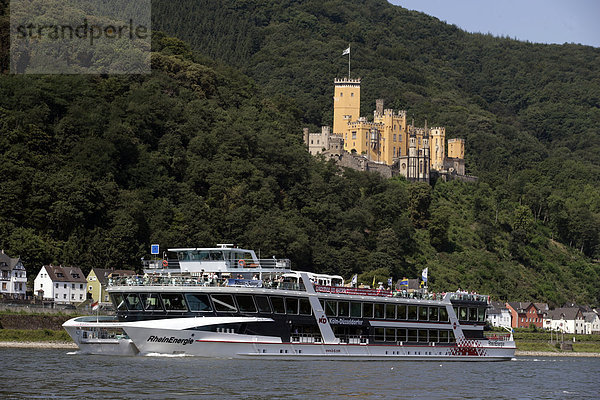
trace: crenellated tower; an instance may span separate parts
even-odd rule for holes
[[[333,134],[337,135],[341,135],[346,132],[346,129],[349,122],[358,120],[360,116],[360,79],[353,79],[343,78],[334,80],[334,109]]]

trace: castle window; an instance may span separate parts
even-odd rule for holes
[[[356,131],[352,131],[352,139],[355,140],[356,140],[357,131],[356,133]]]
[[[352,91],[351,93],[351,97],[354,97],[354,93]]]
[[[393,154],[394,158],[396,155],[396,149],[397,148],[393,147]]]
[[[317,144],[319,144],[319,140],[317,140]]]
[[[343,92],[340,92],[340,97],[343,97]]]
[[[397,141],[397,136],[395,133],[393,136],[393,140],[394,142]]]
[[[313,140],[311,140],[311,144],[313,144]]]

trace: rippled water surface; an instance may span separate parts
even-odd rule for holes
[[[599,399],[600,358],[542,357],[524,357],[508,362],[420,362],[278,361],[211,359],[188,357],[124,357],[84,355],[64,350],[1,348],[0,353],[2,380],[0,387],[0,398],[90,398],[111,399],[115,398],[152,399],[179,398],[236,399],[311,399],[368,398],[391,399],[415,398],[423,399]]]

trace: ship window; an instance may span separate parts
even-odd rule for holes
[[[391,328],[386,328],[385,331],[385,341],[391,342],[395,342],[396,340],[395,333],[395,329]]]
[[[408,308],[408,319],[411,320],[417,320],[417,306],[415,305],[409,305]]]
[[[325,302],[325,312],[327,316],[337,316],[337,302],[328,300],[328,301]]]
[[[185,297],[191,311],[201,312],[206,311],[212,311],[209,300],[207,295],[201,294],[186,294]]]
[[[299,301],[299,313],[302,315],[311,315],[312,313],[312,309],[309,300],[306,298],[300,298]]]
[[[428,342],[428,331],[426,330],[418,330],[418,336],[419,334],[418,341],[421,342]]]
[[[257,311],[254,301],[251,295],[236,295],[236,298],[237,302],[240,312],[243,312],[256,313]]]
[[[395,305],[393,304],[387,304],[386,303],[385,308],[386,319],[395,319]]]
[[[445,307],[441,307],[443,308],[439,308],[439,320],[445,322],[449,321],[448,320],[448,313]]]
[[[375,341],[384,341],[384,328],[375,328],[374,331]]]
[[[449,341],[449,334],[448,336],[449,331],[445,330],[441,330],[440,332],[439,330],[439,342],[443,342],[444,343]]]
[[[168,311],[187,311],[187,307],[185,301],[182,294],[178,293],[163,293],[161,295],[165,309]]]
[[[285,298],[286,312],[288,314],[298,314],[298,299],[296,298]]]
[[[126,306],[123,295],[121,294],[113,294],[113,303],[118,311],[122,311],[126,310]]]
[[[257,305],[259,312],[264,313],[272,313],[272,311],[270,305],[266,296],[255,296],[256,305]]]
[[[420,307],[419,308],[419,315],[418,319],[422,321],[426,321],[428,318],[428,307],[424,307],[422,306]]]
[[[270,297],[271,303],[273,307],[273,309],[276,314],[285,314],[285,307],[284,302],[282,297]]]
[[[407,332],[407,341],[410,342],[417,342],[417,330],[415,329],[408,329]]]
[[[407,319],[406,312],[407,314],[407,309],[406,305],[397,305],[397,319],[400,320],[405,320]]]
[[[429,333],[429,341],[432,342],[438,342],[438,331],[436,330],[430,330]]]
[[[350,312],[349,307],[350,307],[349,302],[338,302],[338,316],[343,317],[348,317]]]
[[[402,328],[396,330],[397,341],[406,341],[406,329]]]
[[[218,295],[216,294],[211,296],[216,311],[231,312],[236,312],[237,310],[235,304],[231,295],[223,294]],[[164,300],[164,294],[163,297]]]
[[[430,307],[429,310],[429,320],[432,321],[438,321],[438,307]]]
[[[352,302],[351,304],[350,302],[350,316],[352,317],[356,317],[360,318],[361,316],[361,303]]]
[[[371,303],[364,303],[363,306],[363,318],[373,318],[373,304]]]
[[[481,322],[485,322],[485,318],[486,310],[485,308],[479,308],[478,311],[478,321]]]
[[[469,307],[469,321],[477,321],[477,308],[475,308],[471,307],[470,309]]]
[[[384,304],[377,303],[375,304],[374,305],[374,318],[384,319]]]
[[[467,316],[468,309],[465,307],[460,307],[459,310],[459,320],[462,321],[467,321],[468,319],[468,314]]]
[[[133,293],[130,293],[125,296],[125,301],[128,309],[131,310],[142,310],[142,304],[137,294]]]
[[[163,310],[163,307],[161,302],[160,297],[157,293],[141,293],[140,296],[141,301],[146,311]]]

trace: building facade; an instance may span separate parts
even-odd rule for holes
[[[512,326],[511,314],[509,310],[505,305],[505,303],[492,301],[490,305],[491,306],[487,311],[487,320],[491,326],[498,327],[511,328]]]
[[[111,303],[107,290],[109,279],[114,277],[125,276],[131,276],[135,275],[135,271],[131,270],[123,270],[105,269],[93,268],[88,275],[86,279],[87,283],[87,292],[93,301],[102,304],[107,304]]]
[[[53,301],[58,304],[77,304],[86,300],[87,286],[87,282],[81,270],[76,267],[68,267],[48,265],[42,267],[38,273],[34,281],[34,295],[44,300]]]
[[[26,271],[20,257],[12,258],[5,254],[4,250],[0,250],[0,296],[5,298],[22,299],[26,297],[27,282]]]
[[[510,302],[505,304],[511,314],[512,324],[512,328],[530,328],[532,325],[538,328],[544,328],[544,319],[545,315],[544,311],[539,309],[533,302]]]
[[[551,310],[548,312],[544,321],[544,327],[551,330],[561,332],[575,334],[585,334],[585,318],[582,311],[577,307],[564,307]]]
[[[583,312],[584,320],[584,334],[600,334],[600,318],[597,313],[593,311]]]

